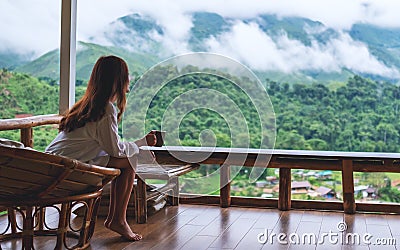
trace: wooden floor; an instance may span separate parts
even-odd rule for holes
[[[143,239],[138,242],[126,242],[116,234],[103,227],[104,218],[99,218],[94,236],[91,241],[91,249],[95,250],[110,249],[180,249],[243,249],[247,250],[258,249],[400,249],[400,215],[388,215],[366,214],[345,215],[341,212],[331,212],[292,210],[285,212],[273,209],[238,208],[234,207],[226,208],[221,208],[217,206],[181,205],[175,207],[168,207],[150,217],[147,224],[136,224],[130,219],[132,228],[143,235]],[[48,236],[35,239],[36,249],[53,249],[52,241]],[[21,245],[19,241],[1,243],[3,249],[20,249]],[[347,229],[342,234],[338,227],[339,222],[341,227],[346,223]],[[281,234],[281,241],[288,241],[288,244],[279,243],[277,235]],[[257,238],[261,235],[260,240],[270,239],[264,244],[259,243]],[[377,245],[378,240],[392,245]],[[366,238],[373,244],[368,245],[362,238]],[[289,243],[294,241],[299,237],[299,244]],[[315,234],[315,243],[311,240]],[[346,245],[346,234],[349,241]],[[393,239],[397,242],[393,246]],[[357,238],[361,240],[358,245]],[[266,231],[268,237],[264,237]]]

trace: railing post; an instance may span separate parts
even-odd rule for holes
[[[31,127],[27,128],[22,128],[20,131],[20,140],[24,145],[26,147],[33,147],[33,128]]]
[[[220,168],[220,206],[224,208],[229,207],[231,204],[230,185],[231,183],[230,176],[230,166],[228,165],[221,165]]]
[[[279,192],[278,209],[284,211],[288,211],[291,207],[291,169],[289,168],[280,168],[279,171]]]
[[[356,210],[356,207],[354,195],[354,189],[353,168],[353,164],[352,160],[347,159],[343,159],[342,162],[342,177],[343,199],[343,204],[344,212],[348,214],[354,214]]]

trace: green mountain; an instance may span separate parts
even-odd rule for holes
[[[140,53],[148,54],[150,55],[163,53],[163,49],[159,41],[154,37],[161,37],[164,33],[162,27],[157,24],[154,20],[149,17],[136,14],[132,14],[119,18],[110,24],[108,30],[112,30],[104,33],[104,35],[108,40],[112,44],[116,47],[123,48],[129,51],[136,51]]]
[[[338,31],[327,27],[320,22],[300,17],[281,17],[270,14],[264,14],[251,18],[228,18],[215,13],[205,12],[186,13],[191,16],[193,25],[190,30],[187,39],[187,48],[193,52],[208,51],[206,41],[211,38],[217,39],[226,33],[232,31],[234,25],[239,22],[257,24],[259,29],[263,32],[279,46],[282,34],[286,34],[288,38],[304,47],[316,46],[321,49],[329,46],[332,41],[344,34],[366,45],[370,54],[387,67],[400,71],[400,29],[379,27],[368,24],[354,24],[351,29]],[[163,25],[151,17],[138,14],[132,14],[119,18],[111,23],[102,34],[113,46],[103,46],[92,43],[79,42],[77,56],[77,81],[87,81],[94,62],[100,55],[111,54],[119,55],[126,59],[132,72],[138,74],[142,73],[148,68],[170,56],[172,52],[165,46],[163,38],[166,33]],[[259,71],[255,73],[263,79],[267,79],[297,83],[311,83],[315,82],[326,83],[344,81],[350,76],[356,74],[376,80],[383,80],[397,83],[399,79],[392,79],[393,76],[388,76],[358,72],[344,67],[340,70],[329,72],[319,69],[299,70],[294,73],[287,73],[276,71]],[[0,54],[0,67],[10,68],[36,76],[58,79],[59,67],[59,58],[58,51],[52,51],[30,62],[26,63],[14,53]]]
[[[229,31],[230,27],[229,21],[224,19],[223,17],[219,15],[214,13],[202,12],[193,13],[192,20],[193,18],[193,27],[191,28],[189,42],[190,46],[193,51],[204,51],[207,49],[204,45],[204,40],[209,38],[218,36],[224,32]]]
[[[9,51],[3,51],[5,52],[0,52],[0,68],[14,69],[16,67],[20,65],[22,65],[29,62],[32,55],[21,55],[15,52]]]
[[[309,84],[318,83],[329,84],[339,82],[347,82],[348,78],[354,76],[352,72],[347,70],[343,70],[340,72],[333,72],[311,71],[300,72],[288,74],[283,72],[277,71],[253,71],[254,73],[262,82],[266,80],[272,80],[277,82],[295,84]]]
[[[297,40],[310,47],[312,41],[315,40],[321,43],[325,42],[329,39],[336,36],[338,34],[332,29],[327,29],[321,22],[313,21],[309,19],[298,17],[290,17],[280,18],[275,15],[261,15],[257,18],[247,19],[246,22],[256,22],[263,31],[269,35],[273,37],[279,35],[284,31],[288,36],[291,39]],[[310,30],[320,30],[314,33],[310,33]]]
[[[365,24],[354,24],[349,33],[354,39],[362,42],[368,45],[370,52],[375,56],[388,65],[393,65],[400,69],[400,28],[383,28],[371,25]]]
[[[146,54],[130,52],[121,48],[113,47],[108,47],[89,43],[79,42],[77,47],[76,70],[76,77],[77,81],[87,81],[89,77],[94,64],[100,56],[113,54],[124,58],[127,62],[130,70],[130,74],[135,75],[142,74],[148,68],[155,64],[157,61],[156,57]],[[22,72],[38,77],[48,77],[52,79],[59,79],[59,50],[53,50],[31,62],[22,66],[16,68],[15,71]]]

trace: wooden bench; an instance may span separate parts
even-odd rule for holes
[[[198,169],[199,165],[197,164],[173,165],[144,164],[139,164],[137,168],[136,176],[137,180],[137,184],[134,188],[134,192],[135,214],[137,223],[146,223],[147,219],[147,202],[151,199],[160,194],[167,194],[168,203],[173,206],[179,205],[179,176],[187,173],[194,170]],[[152,179],[165,180],[168,182],[163,186],[156,189],[149,193],[147,191],[146,179]]]
[[[34,236],[54,236],[56,242],[55,249],[84,249],[89,247],[90,239],[94,232],[97,214],[103,187],[120,174],[121,170],[86,164],[70,158],[48,154],[25,148],[18,148],[2,145],[0,149],[0,208],[7,208],[7,214],[6,229],[0,233],[0,243],[12,239],[22,239],[22,249],[34,249]],[[58,213],[58,227],[48,227],[45,218],[45,212],[47,207],[56,209]],[[83,221],[77,225],[73,226],[74,222],[71,218],[71,213],[74,207],[82,206],[83,214]],[[66,237],[74,237],[79,240],[70,242]]]

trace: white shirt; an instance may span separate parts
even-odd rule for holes
[[[93,122],[88,122],[85,126],[76,129],[71,132],[60,132],[57,136],[48,146],[45,150],[46,153],[50,153],[60,155],[81,161],[87,163],[103,166],[107,166],[110,156],[119,158],[128,157],[133,168],[136,168],[136,160],[132,162],[130,158],[135,157],[139,152],[138,146],[133,142],[123,142],[118,134],[117,111],[113,104],[109,103],[106,108],[105,114],[99,121]]]

